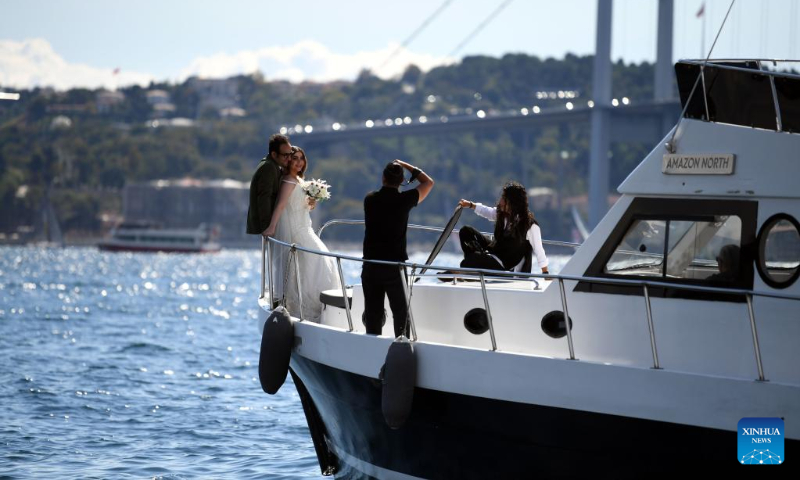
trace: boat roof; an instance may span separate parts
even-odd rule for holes
[[[798,68],[799,62],[782,60],[704,60],[680,60],[675,66],[678,89],[685,118],[796,133],[800,133],[800,75],[788,68]]]
[[[800,74],[763,70],[763,60],[728,60],[708,62],[691,60],[678,62],[675,66],[684,114],[677,125],[622,183],[618,189],[621,194],[671,196],[715,196],[745,198],[800,198],[797,179],[800,173]]]

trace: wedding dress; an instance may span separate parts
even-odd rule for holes
[[[278,282],[286,281],[284,288],[287,308],[291,316],[317,321],[321,315],[322,307],[319,297],[321,291],[332,289],[341,289],[335,258],[297,251],[297,255],[284,255],[283,276]],[[329,250],[313,230],[306,195],[300,183],[288,179],[282,181],[296,185],[290,196],[284,211],[277,224],[275,238],[284,242],[313,250],[328,252]],[[298,295],[296,269],[293,262],[299,260],[300,282],[302,296]]]

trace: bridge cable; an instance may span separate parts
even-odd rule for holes
[[[392,60],[406,47],[410,44],[412,40],[424,30],[453,0],[445,0],[429,17],[424,20],[422,24],[418,27],[394,50],[375,71],[376,73],[385,67]]]
[[[453,56],[457,53],[471,40],[481,31],[503,10],[514,0],[506,0],[500,5],[492,12],[451,52],[448,56]]]

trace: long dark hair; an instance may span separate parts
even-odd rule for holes
[[[302,169],[298,172],[298,177],[303,178],[308,166],[308,160],[304,150],[301,147],[297,146],[292,146],[292,150],[293,154],[296,153],[300,153],[302,156],[304,161],[304,165]]]
[[[498,201],[497,210],[497,215],[494,232],[496,240],[505,229],[517,240],[521,240],[525,238],[529,229],[536,221],[533,215],[529,210],[528,205],[528,198],[526,189],[521,184],[512,181],[504,184],[500,200],[505,199],[506,211],[500,207],[500,201]]]

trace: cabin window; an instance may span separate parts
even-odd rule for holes
[[[663,276],[663,257],[666,234],[666,222],[662,220],[636,220],[628,230],[622,241],[616,248],[604,270],[606,274],[621,275],[637,275],[655,277]]]
[[[786,288],[794,283],[800,273],[800,225],[796,219],[786,214],[778,214],[767,220],[761,230],[758,241],[758,254],[757,265],[759,273],[764,282],[774,288]]]
[[[741,219],[733,214],[698,220],[661,220],[639,219],[634,221],[611,256],[604,269],[604,273],[619,276],[654,277],[668,279],[684,279],[701,280],[714,284],[728,284],[736,281],[739,276],[741,260]]]
[[[743,302],[745,296],[718,292],[704,292],[668,287],[670,283],[678,284],[741,289],[752,289],[755,266],[757,202],[728,199],[697,199],[635,198],[619,220],[584,272],[585,277],[602,277],[629,280],[649,280],[663,284],[649,288],[650,296],[670,298],[684,298],[723,301]],[[597,281],[578,281],[575,287],[575,291],[631,295],[643,295],[643,286],[635,284],[607,284]]]

